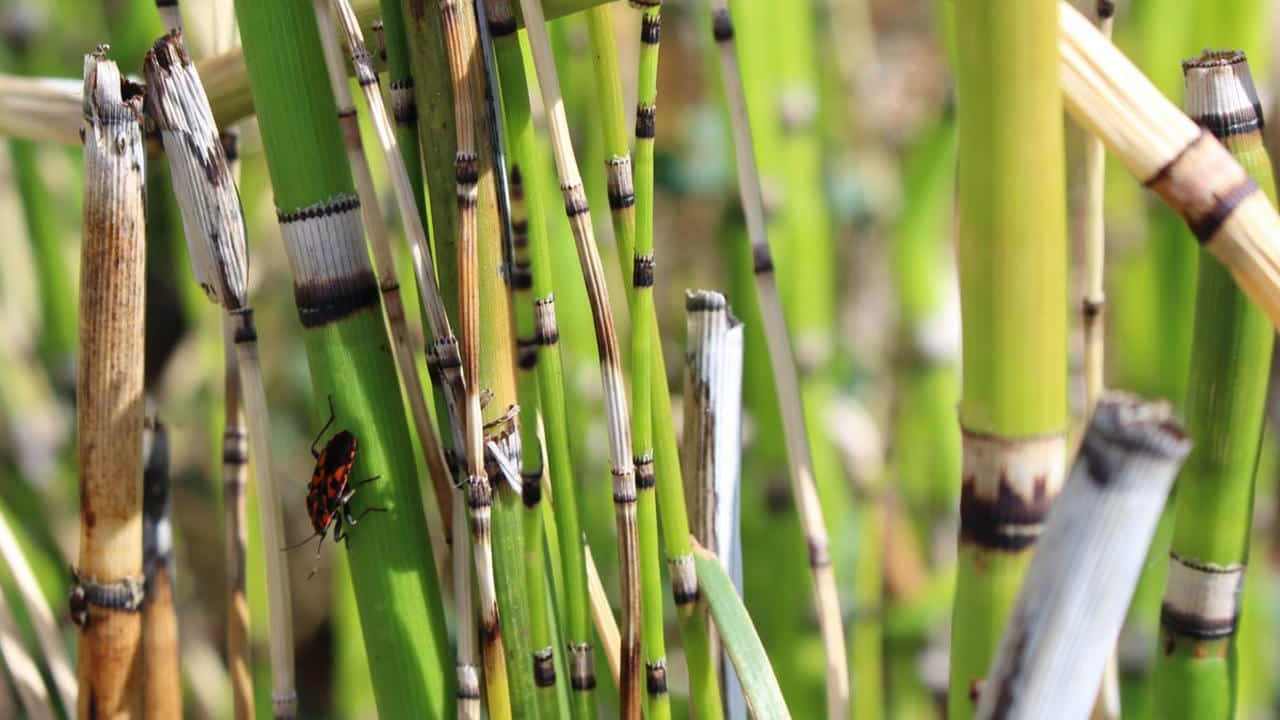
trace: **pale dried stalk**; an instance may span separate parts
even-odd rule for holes
[[[226,570],[225,585],[227,607],[226,654],[236,720],[248,720],[253,714],[253,686],[249,632],[250,616],[246,592],[247,516],[248,444],[239,368],[234,339],[234,328],[229,316],[224,316],[223,327],[225,354],[224,395],[224,429],[222,441],[222,465]]]
[[[145,152],[141,127],[142,100],[135,85],[126,83],[102,46],[84,60],[84,216],[81,269],[80,332],[77,390],[78,465],[81,475],[81,519],[80,564],[72,605],[80,625],[78,717],[141,714],[140,607],[142,596],[142,466],[145,221]]]
[[[740,529],[741,394],[744,342],[743,324],[731,314],[724,296],[714,291],[690,291],[686,293],[687,341],[685,376],[683,451],[686,497],[692,533],[700,545],[712,549],[741,594],[743,562]],[[713,657],[719,656],[727,717],[746,717],[745,703],[737,676],[727,655],[722,655],[716,630],[711,627]],[[708,612],[704,603],[698,611]]]
[[[1153,190],[1183,218],[1207,251],[1224,263],[1242,290],[1280,327],[1280,215],[1223,146],[1167,100],[1133,64],[1103,37],[1089,21],[1064,1],[1060,5],[1061,81],[1067,108],[1075,120],[1099,137],[1136,177]]]
[[[1054,504],[995,660],[982,688],[976,718],[1086,717],[1094,703],[1104,668],[1113,651],[1125,613],[1172,482],[1191,445],[1165,403],[1145,403],[1125,393],[1108,393],[1100,399],[1065,488]]]
[[[31,720],[55,720],[50,697],[37,664],[21,643],[18,628],[3,593],[0,593],[0,659],[12,682],[22,708]],[[0,699],[0,711],[10,712],[4,705],[4,699]],[[7,691],[0,691],[0,695],[7,697]]]
[[[1080,309],[1083,340],[1083,374],[1085,395],[1081,416],[1085,426],[1105,386],[1105,289],[1104,285],[1105,241],[1104,203],[1105,147],[1097,137],[1076,128],[1078,151],[1068,155],[1069,172],[1072,176],[1070,204],[1072,215],[1069,225],[1073,244],[1083,252],[1083,285]],[[1120,692],[1118,666],[1114,654],[1107,664],[1099,694],[1091,715],[1092,720],[1118,720],[1120,716]],[[1114,22],[1115,6],[1113,0],[1092,0],[1093,16],[1103,37],[1110,39]]]
[[[1085,396],[1083,417],[1087,419],[1104,387],[1104,325],[1105,293],[1104,284],[1105,228],[1103,211],[1105,170],[1105,149],[1101,141],[1093,135],[1083,134],[1079,156],[1079,184],[1072,190],[1079,194],[1075,202],[1077,213],[1071,225],[1076,244],[1084,250],[1084,285],[1081,303],[1081,322],[1083,331]],[[1112,0],[1100,0],[1095,3],[1096,18],[1101,35],[1109,41],[1113,27],[1115,6]]]
[[[244,222],[237,192],[209,103],[195,66],[182,47],[179,33],[162,37],[144,61],[149,110],[161,133],[182,215],[195,277],[210,299],[222,305],[237,354],[244,405],[250,428],[248,436],[259,486],[260,512],[263,540],[267,548],[286,548],[279,488],[271,459],[269,436],[270,423],[252,309],[248,302],[247,253]],[[289,718],[296,716],[297,698],[294,682],[292,621],[288,567],[284,552],[265,552],[268,585],[269,631],[273,686],[273,703],[275,716]]]
[[[571,141],[562,97],[541,4],[535,0],[521,0],[549,129],[566,211],[574,237],[592,311],[600,360],[613,480],[613,492],[619,547],[622,607],[622,624],[620,682],[621,716],[629,720],[638,719],[640,714],[640,647],[639,642],[640,594],[635,482],[627,402],[620,362],[620,353],[602,265],[593,232],[587,200]]]
[[[169,449],[167,431],[158,419],[148,417],[144,430],[143,562],[146,587],[143,615],[144,716],[151,718],[183,718],[181,660],[179,652],[178,625],[174,603],[172,568],[172,530],[170,516],[169,469]]]
[[[22,599],[45,661],[62,705],[69,710],[76,706],[77,687],[76,678],[71,666],[54,617],[32,569],[21,549],[16,538],[2,513],[0,513],[0,554],[8,568],[19,595]]]
[[[349,85],[338,36],[328,0],[314,0],[314,8],[323,52],[338,111],[338,119],[361,207],[364,225],[387,318],[393,353],[409,402],[410,410],[435,498],[433,513],[429,505],[427,515],[434,563],[443,588],[448,586],[449,549],[452,518],[451,509],[451,479],[440,438],[430,418],[407,324],[401,288],[396,272],[389,231],[381,210],[368,160],[361,140],[358,117]],[[372,71],[372,58],[360,37],[351,38],[348,32],[346,39],[358,82],[365,91],[366,99],[371,93],[381,100],[376,73]]]
[[[493,491],[485,468],[484,427],[480,395],[480,318],[478,264],[478,205],[479,160],[476,141],[477,98],[482,97],[478,37],[473,18],[459,0],[441,0],[440,9],[445,47],[453,93],[456,136],[455,174],[458,215],[457,257],[461,356],[466,387],[464,420],[465,426],[466,497],[470,513],[479,598],[479,612],[483,659],[488,676],[486,686],[491,695],[497,691],[505,696],[505,688],[494,688],[495,669],[504,663],[492,554],[491,521]]]
[[[734,142],[740,197],[753,254],[753,267],[767,347],[782,418],[793,494],[809,549],[809,564],[814,580],[814,599],[826,660],[827,713],[829,718],[843,718],[848,715],[849,687],[847,657],[835,579],[828,548],[828,537],[814,479],[793,351],[781,305],[766,231],[762,189],[754,154],[743,86],[733,40],[734,30],[727,0],[711,0],[713,36],[719,48],[722,77],[729,108]]]

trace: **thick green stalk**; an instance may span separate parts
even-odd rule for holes
[[[394,364],[363,237],[350,170],[343,155],[335,103],[329,87],[313,9],[307,0],[287,0],[273,3],[237,2],[237,10],[248,69],[281,226],[294,273],[295,291],[314,388],[317,426],[332,400],[338,426],[353,433],[360,443],[352,478],[380,478],[361,488],[354,500],[358,512],[376,507],[385,509],[351,531],[350,553],[352,576],[377,701],[382,715],[444,718],[453,714],[453,680],[448,671],[448,641],[428,540],[407,425]],[[311,262],[318,252],[335,259],[326,269]]]
[[[1221,263],[1200,262],[1191,371],[1186,404],[1188,429],[1195,446],[1180,476],[1167,583],[1161,615],[1161,652],[1156,653],[1154,718],[1234,717],[1237,698],[1237,653],[1235,634],[1251,532],[1255,473],[1260,448],[1273,339],[1270,321],[1245,297]],[[1188,114],[1222,141],[1269,198],[1275,202],[1275,186],[1261,132],[1258,100],[1243,53],[1207,53],[1185,64]]]
[[[959,562],[952,630],[949,718],[963,720],[973,715],[979,683],[989,667],[1051,501],[1063,482],[1066,422],[1066,260],[1062,108],[1058,82],[1057,27],[1058,7],[1055,0],[960,0],[956,3],[959,257],[963,329],[963,377],[960,419],[964,434]]]
[[[654,192],[653,163],[656,111],[658,54],[661,22],[661,0],[641,0],[632,4],[643,10],[641,21],[638,91],[635,130],[635,184],[633,192],[628,193],[625,182],[610,177],[610,207],[638,204],[638,208],[617,207],[613,213],[631,213],[634,230],[633,263],[630,303],[632,314],[631,348],[632,410],[631,420],[636,472],[638,526],[641,558],[642,612],[642,650],[646,671],[646,717],[650,720],[668,720],[671,716],[664,631],[661,571],[653,453],[652,390],[654,323],[653,287],[655,271],[654,240]],[[615,201],[630,196],[632,203]]]

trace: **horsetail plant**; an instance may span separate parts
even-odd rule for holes
[[[313,0],[321,43],[343,133],[343,141],[355,183],[380,291],[393,343],[392,349],[423,455],[423,466],[434,491],[435,505],[439,512],[439,524],[429,523],[429,529],[442,528],[442,534],[431,543],[436,564],[443,577],[448,577],[447,541],[451,528],[451,501],[452,487],[441,441],[427,409],[427,399],[418,374],[390,240],[390,233],[381,211],[368,159],[361,139],[359,123],[333,18],[333,3],[329,0]],[[376,73],[372,72],[372,58],[361,37],[347,33],[347,45],[359,83],[366,95],[375,94],[381,99]]]
[[[667,720],[672,715],[668,696],[660,556],[652,416],[652,363],[656,334],[653,288],[655,280],[653,160],[656,114],[658,50],[661,22],[661,0],[633,0],[632,6],[642,9],[638,87],[635,127],[635,156],[634,195],[636,207],[614,210],[633,216],[622,221],[633,233],[633,261],[630,307],[632,315],[631,340],[631,430],[633,439],[641,584],[642,653],[646,671],[646,717],[652,720]],[[609,178],[610,206],[615,206],[615,193],[633,180],[622,175],[623,171],[630,175],[631,167],[613,164],[619,158],[610,158],[609,170],[620,174]],[[658,389],[665,391],[665,383]]]
[[[1280,235],[1280,217],[1265,195],[1219,142],[1175,107],[1125,56],[1113,47],[1082,15],[1064,2],[1060,4],[1058,41],[1062,93],[1069,114],[1102,140],[1133,174],[1180,215],[1206,250],[1227,267],[1240,289],[1269,316],[1273,326],[1280,327],[1280,246],[1272,240]]]
[[[84,167],[85,185],[80,304],[80,333],[77,388],[77,426],[81,516],[80,555],[70,605],[80,632],[78,717],[142,713],[141,611],[144,589],[142,570],[142,464],[144,292],[144,193],[145,155],[141,129],[142,99],[139,86],[124,79],[102,45],[84,61]]]
[[[1099,686],[1173,480],[1192,445],[1165,403],[1147,403],[1124,393],[1110,393],[1100,398],[1061,497],[1056,500],[999,649],[983,684],[976,717],[1030,719],[1050,716],[1085,717],[1094,705]]]
[[[1235,286],[1226,270],[1219,263],[1200,262],[1191,371],[1186,407],[1189,435],[1195,444],[1179,479],[1173,540],[1161,616],[1161,648],[1155,667],[1155,716],[1165,718],[1231,717],[1235,714],[1238,694],[1236,635],[1251,534],[1255,476],[1260,449],[1274,335],[1266,316]],[[1275,200],[1275,182],[1262,138],[1261,105],[1243,52],[1207,52],[1184,63],[1187,114],[1226,146],[1267,198]]]
[[[513,243],[516,254],[512,277],[517,290],[524,284],[526,268],[531,292],[529,303],[531,328],[523,326],[524,302],[516,298],[518,365],[536,372],[538,397],[546,439],[547,471],[554,494],[554,520],[562,587],[559,595],[562,608],[573,717],[587,720],[595,716],[594,690],[596,682],[587,605],[586,565],[578,509],[578,496],[568,438],[563,375],[553,289],[552,265],[545,211],[545,192],[531,114],[524,46],[516,32],[515,18],[510,0],[487,0],[485,9],[501,85],[500,91],[511,158],[510,184],[513,196],[524,199],[524,219],[513,218]],[[535,642],[535,662],[546,669],[547,648]],[[535,530],[529,527],[531,519],[526,515],[526,553],[532,554]],[[527,251],[527,268],[521,263],[522,249]],[[526,467],[526,488],[531,478],[531,469]],[[549,684],[550,677],[545,673],[538,677]],[[531,424],[536,414],[530,414],[525,424]],[[531,593],[534,582],[534,571],[530,573]]]
[[[1074,152],[1067,155],[1068,167],[1072,183],[1070,189],[1071,220],[1070,227],[1073,244],[1083,252],[1083,292],[1080,311],[1084,350],[1083,357],[1085,396],[1083,416],[1087,419],[1104,387],[1104,330],[1105,290],[1104,285],[1105,229],[1103,211],[1105,168],[1105,148],[1099,138],[1073,127]],[[1097,0],[1094,6],[1094,16],[1103,38],[1110,38],[1114,21],[1115,4],[1113,0]]]
[[[160,39],[144,59],[148,111],[160,130],[182,216],[195,278],[210,299],[224,307],[224,325],[236,349],[236,368],[242,381],[239,387],[251,430],[248,434],[260,487],[260,522],[267,547],[285,548],[281,496],[270,454],[270,425],[253,311],[248,299],[247,252],[244,221],[237,191],[221,140],[197,71],[182,43],[180,33],[175,32]],[[273,703],[277,716],[292,717],[296,714],[296,690],[294,686],[292,619],[287,559],[279,552],[266,553],[270,623],[270,648],[273,676]],[[241,458],[230,448],[224,448],[224,464],[229,455],[233,464]]]
[[[997,10],[984,3],[967,0],[956,4],[958,253],[962,315],[963,351],[960,420],[963,440],[958,566],[952,624],[948,716],[956,720],[971,718],[977,693],[1015,601],[1051,503],[1065,478],[1067,316],[1060,309],[1067,298],[1062,121],[1053,44],[1057,11],[1054,0],[1001,3]]]
[[[782,311],[765,222],[763,192],[754,153],[743,85],[735,48],[733,23],[727,0],[711,0],[712,30],[717,45],[732,129],[740,197],[752,251],[755,282],[773,377],[782,416],[792,490],[808,545],[810,569],[814,580],[814,599],[826,660],[827,712],[829,718],[844,717],[847,713],[849,694],[848,666],[836,584],[829,551],[826,528],[815,485],[794,356]]]
[[[326,74],[313,7],[302,0],[271,3],[237,2],[237,14],[281,230],[293,274],[295,294],[318,406],[332,397],[335,418],[357,438],[361,448],[351,471],[353,478],[379,478],[362,487],[354,501],[361,507],[385,509],[353,531],[349,550],[352,579],[378,707],[437,719],[453,714],[452,680],[446,673],[448,646],[440,597],[437,591],[407,423],[378,295],[377,280],[370,265],[349,167],[339,151],[341,131]],[[306,152],[295,152],[299,136],[314,140]]]
[[[621,718],[637,720],[640,716],[639,667],[641,653],[639,631],[641,605],[636,508],[636,481],[632,456],[630,431],[619,348],[603,270],[593,231],[586,197],[570,137],[561,93],[542,8],[536,0],[521,0],[543,102],[546,108],[554,156],[563,196],[591,306],[600,358],[609,446],[619,550],[622,605],[621,667],[620,672]]]
[[[613,27],[613,16],[609,6],[605,4],[592,7],[585,12],[592,59],[595,95],[600,104],[600,121],[603,143],[606,184],[612,224],[624,276],[631,270],[625,266],[632,255],[636,225],[632,159],[626,131],[617,44]]]
[[[245,418],[242,387],[233,328],[227,320],[224,324],[224,430],[222,436],[222,469],[225,536],[227,629],[226,634],[226,656],[232,691],[235,720],[249,720],[253,711],[253,682],[250,652],[250,613],[246,590],[246,557],[248,542],[247,518],[248,434]],[[235,146],[227,144],[228,135],[222,137],[224,151]],[[234,162],[232,153],[227,154],[229,165]]]
[[[418,112],[407,36],[401,0],[381,0],[380,7],[388,77],[388,88],[398,147],[409,178],[409,183],[421,221],[426,224],[426,200],[420,148],[418,137]],[[451,514],[448,508],[442,506],[440,511],[442,518]]]
[[[740,593],[742,582],[742,551],[740,533],[740,486],[743,326],[730,312],[724,296],[712,291],[687,291],[685,304],[687,323],[684,386],[683,477],[687,480],[684,488],[693,538],[716,554]],[[706,660],[723,681],[729,717],[741,717],[741,687],[729,662],[721,660],[717,641],[707,643]],[[700,599],[695,610],[703,624],[710,622],[705,603]]]
[[[529,252],[529,214],[518,166],[513,165],[510,180],[512,250],[513,254],[509,278],[517,346],[517,395],[526,421],[520,426],[522,495],[524,510],[522,521],[526,592],[530,610],[533,673],[539,713],[549,719],[560,716],[557,673],[544,564],[544,524],[542,516],[542,485],[545,472],[542,441],[537,432],[538,382],[536,371],[538,356],[532,294],[532,273]]]

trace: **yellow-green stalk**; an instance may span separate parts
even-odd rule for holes
[[[1199,270],[1191,372],[1186,403],[1188,430],[1195,445],[1179,480],[1173,538],[1161,617],[1161,640],[1156,657],[1154,718],[1234,717],[1237,698],[1237,662],[1236,631],[1250,541],[1255,475],[1262,434],[1274,334],[1266,316],[1237,288],[1226,269],[1213,261],[1202,261]],[[1261,133],[1263,124],[1259,100],[1243,52],[1208,52],[1184,63],[1187,113],[1223,143],[1274,203],[1275,185]]]
[[[1053,0],[960,0],[956,3],[959,261],[964,355],[960,416],[963,438],[959,563],[953,616],[948,716],[954,720],[970,718],[1051,502],[1063,483],[1067,416],[1066,247],[1062,110],[1056,49],[1058,4]]]

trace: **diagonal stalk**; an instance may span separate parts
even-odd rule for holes
[[[809,549],[809,564],[814,580],[814,601],[826,656],[827,713],[830,718],[844,717],[847,712],[849,688],[847,659],[835,579],[828,548],[827,534],[814,480],[794,357],[782,310],[766,231],[762,189],[754,155],[743,87],[733,40],[733,22],[726,0],[711,0],[713,35],[719,48],[723,82],[730,108],[740,195],[753,255],[754,276],[775,385],[782,415],[792,489]]]

